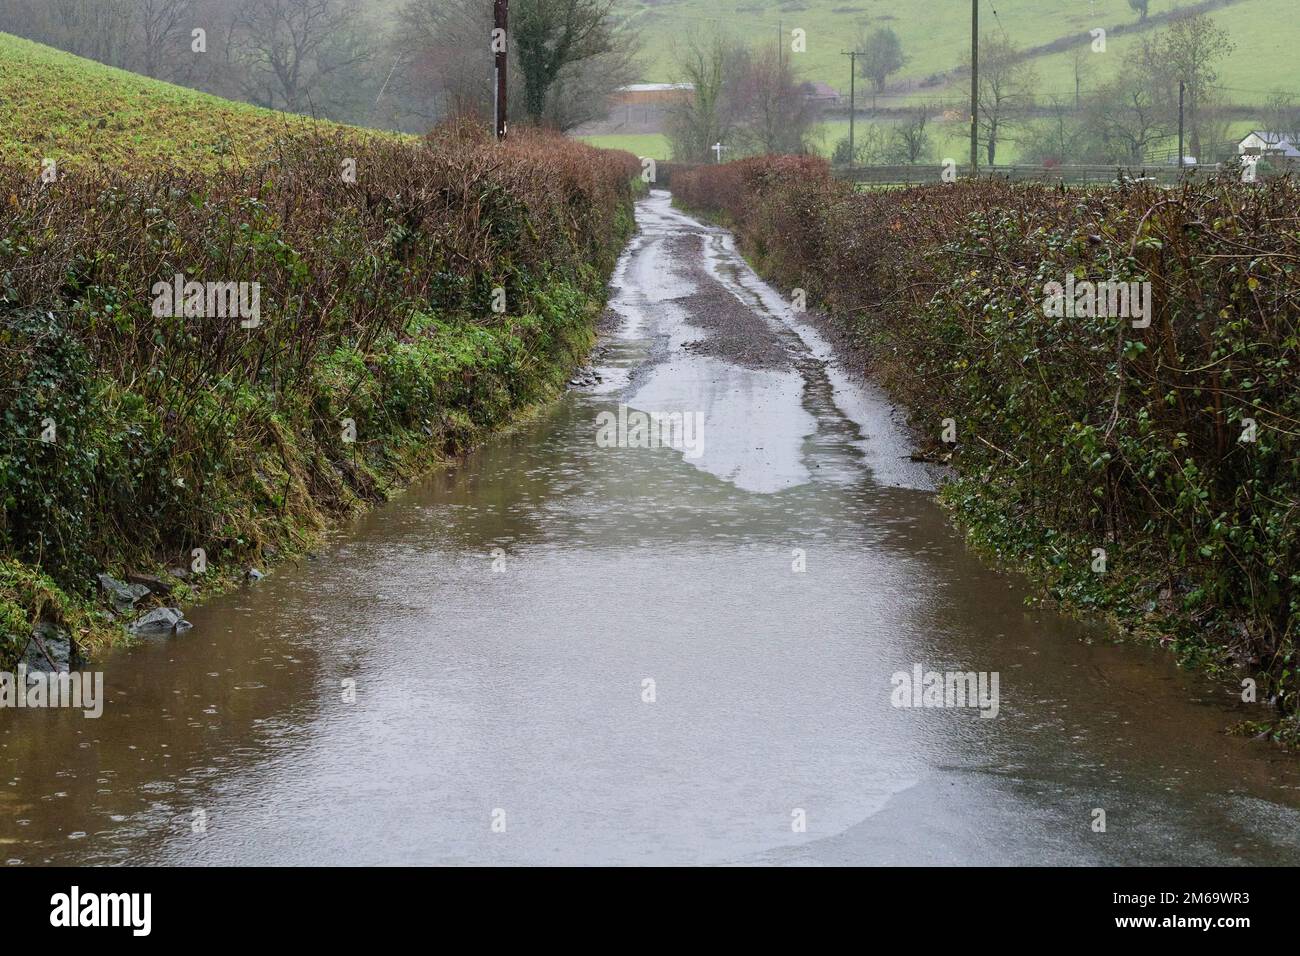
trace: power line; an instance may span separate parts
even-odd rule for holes
[[[1005,41],[1010,44],[1011,40],[1007,30],[1003,24],[996,8],[990,3],[990,7],[999,26],[1003,34]]]
[[[735,18],[721,17],[697,16],[664,12],[657,10],[642,10],[638,17],[682,20],[695,22],[726,23],[734,22]],[[781,26],[783,21],[748,17],[747,15],[744,19],[745,24],[757,24],[765,26]]]

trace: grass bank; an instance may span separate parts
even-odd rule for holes
[[[976,546],[999,562],[1025,570],[1041,585],[1044,596],[1074,610],[1106,615],[1126,633],[1173,647],[1181,660],[1255,681],[1261,717],[1253,729],[1296,738],[1296,635],[1300,620],[1300,319],[1300,188],[1295,182],[1193,181],[1172,191],[1145,184],[1099,189],[1063,189],[989,181],[858,193],[831,178],[822,160],[765,158],[683,173],[673,181],[678,202],[730,224],[760,271],[787,288],[803,288],[864,343],[874,374],[910,411],[914,424],[956,471],[942,497]],[[1131,318],[1094,314],[1055,315],[1046,305],[1049,283],[1150,282],[1150,325],[1134,329]]]
[[[255,162],[273,154],[282,139],[300,134],[343,135],[358,139],[399,139],[395,134],[344,126],[231,101],[108,66],[11,35],[0,33],[0,150],[8,163],[40,172],[42,161],[53,160],[60,171],[84,171],[96,166],[141,171],[150,167],[213,171],[221,167]]]

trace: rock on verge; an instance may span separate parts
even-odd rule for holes
[[[114,578],[106,573],[101,573],[96,577],[103,592],[107,594],[115,608],[119,611],[125,611],[131,608],[141,599],[151,593],[149,587],[143,584],[127,584]]]
[[[192,627],[191,623],[185,620],[182,612],[178,608],[170,607],[162,607],[149,612],[130,625],[130,631],[136,635],[150,634],[181,633],[188,630]]]

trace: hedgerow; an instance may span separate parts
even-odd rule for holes
[[[1295,711],[1295,644],[1300,611],[1300,185],[1286,178],[1246,184],[1230,179],[1191,179],[1173,190],[1130,181],[1109,188],[1073,189],[987,180],[862,193],[834,180],[820,160],[766,158],[695,170],[674,179],[677,201],[728,221],[757,265],[780,284],[805,289],[867,344],[872,370],[909,409],[920,434],[950,458],[956,478],[943,493],[974,540],[994,555],[1032,571],[1067,605],[1105,611],[1129,630],[1154,637],[1208,663],[1235,662],[1264,674],[1279,705]],[[1128,317],[1048,317],[1044,287],[1069,275],[1080,281],[1123,280],[1151,283],[1154,305],[1150,328],[1134,328]],[[956,445],[940,443],[945,418],[956,422]]]
[[[284,140],[273,160],[212,173],[148,167],[75,172],[43,184],[26,168],[0,167],[0,349],[7,373],[0,385],[0,554],[63,590],[59,602],[89,601],[97,572],[189,567],[193,548],[205,549],[213,578],[260,562],[264,552],[300,548],[331,519],[382,497],[432,457],[458,451],[517,409],[548,394],[589,347],[605,280],[631,227],[632,179],[641,170],[636,158],[541,134],[516,136],[504,148],[464,127],[435,130],[423,143],[312,134]],[[256,282],[260,288],[260,322],[251,328],[232,316],[154,314],[154,286],[180,275],[194,282]],[[39,607],[5,607],[5,624],[37,617]],[[357,441],[341,437],[350,421]]]

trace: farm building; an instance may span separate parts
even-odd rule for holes
[[[693,84],[645,83],[621,87],[611,99],[609,116],[606,125],[621,132],[659,132],[663,127],[667,111],[678,105],[689,101],[694,91]]]
[[[1253,131],[1238,143],[1238,153],[1242,155],[1280,155],[1290,159],[1300,159],[1300,149],[1292,139],[1284,134],[1265,131]]]
[[[674,105],[689,100],[691,94],[694,90],[694,85],[687,83],[645,83],[620,87],[614,98],[614,103],[618,106],[654,106],[658,107]]]
[[[801,85],[801,90],[806,101],[820,107],[835,107],[841,105],[843,98],[839,91],[825,82],[806,82]]]

